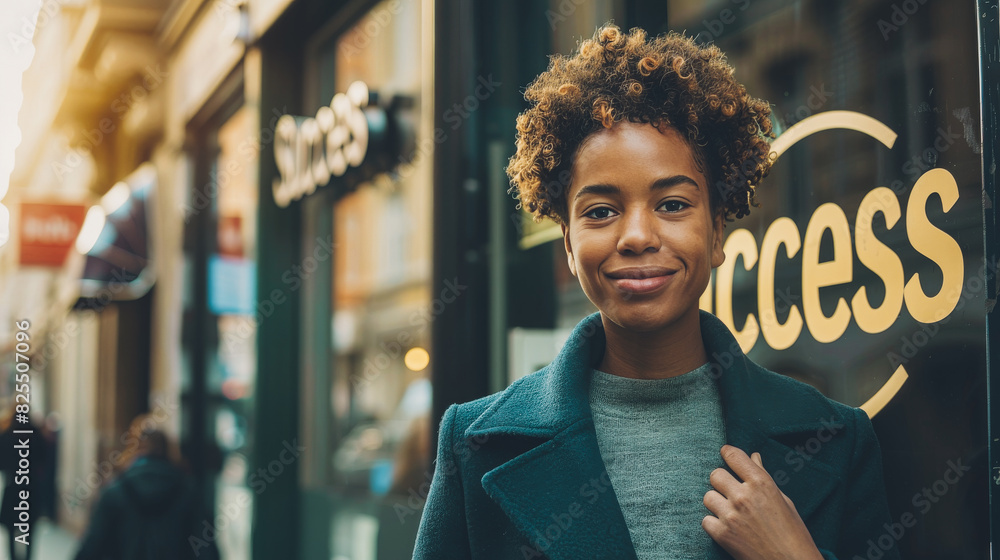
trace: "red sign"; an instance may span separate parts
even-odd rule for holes
[[[86,207],[82,205],[48,204],[35,203],[22,203],[20,215],[20,265],[61,267],[69,251],[73,246],[83,224],[86,213]]]
[[[217,240],[218,248],[218,253],[222,256],[241,258],[244,256],[242,225],[241,216],[220,216],[218,223],[218,236]]]

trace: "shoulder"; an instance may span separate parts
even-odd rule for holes
[[[523,405],[527,412],[536,407],[540,399],[545,401],[545,395],[551,393],[552,389],[549,385],[549,375],[550,365],[517,380],[503,390],[468,402],[451,405],[445,412],[441,422],[441,435],[454,439],[460,438],[465,431],[478,419],[491,409],[501,405]]]
[[[773,399],[792,400],[802,403],[803,407],[815,412],[827,410],[845,416],[849,416],[855,413],[857,409],[832,399],[826,396],[812,385],[785,375],[770,370],[746,358],[747,370],[754,384],[758,386],[756,390],[767,394],[774,395]]]
[[[763,402],[771,404],[780,403],[781,408],[792,414],[798,413],[805,419],[815,420],[816,418],[830,416],[854,421],[859,414],[867,419],[867,414],[861,409],[840,402],[830,398],[808,383],[775,372],[761,366],[747,358],[747,370],[758,395],[767,395]]]
[[[739,410],[742,414],[753,415],[757,421],[765,424],[774,423],[793,431],[797,425],[805,428],[814,424],[821,419],[844,423],[856,417],[859,413],[867,417],[863,411],[828,398],[816,388],[806,383],[772,371],[756,363],[745,355],[729,329],[723,322],[709,312],[701,311],[700,315],[702,334],[710,360],[719,366],[719,379],[725,393],[732,399],[740,402]]]
[[[759,408],[761,416],[778,425],[783,425],[783,432],[801,431],[811,438],[817,438],[827,447],[827,440],[847,462],[869,454],[872,448],[878,449],[877,439],[870,418],[864,410],[831,399],[809,384],[769,370],[747,359],[747,372],[751,380],[752,392],[760,404]]]

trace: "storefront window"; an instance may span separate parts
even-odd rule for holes
[[[423,26],[432,4],[419,0],[392,0],[376,4],[367,15],[325,47],[319,72],[323,100],[348,90],[357,80],[365,83],[371,93],[370,104],[386,115],[392,141],[368,148],[396,150],[390,161],[358,184],[349,171],[342,179],[333,179],[328,188],[338,190],[333,207],[334,252],[332,282],[332,351],[330,411],[334,441],[328,458],[331,505],[331,554],[333,558],[372,559],[410,558],[422,504],[408,504],[411,490],[418,494],[430,471],[430,367],[430,295],[432,228],[432,142],[417,150],[420,138],[430,138],[427,104],[433,102],[430,57]],[[386,160],[378,153],[368,153],[368,161]]]
[[[251,455],[250,425],[256,364],[255,279],[256,274],[257,158],[255,150],[249,150],[255,132],[253,107],[243,106],[220,127],[218,136],[220,151],[216,161],[215,180],[218,184],[216,251],[210,256],[208,294],[210,311],[214,318],[217,345],[212,354],[208,378],[210,428],[223,457],[216,490],[217,512],[227,517],[227,528],[219,534],[219,548],[226,557],[249,557],[249,549],[253,492],[247,485],[249,459]],[[232,504],[247,504],[233,509]]]
[[[589,38],[593,35],[595,29],[610,20],[622,25],[625,18],[625,2],[618,0],[595,0],[584,2],[572,2],[564,0],[549,0],[545,15],[552,33],[551,52],[567,55],[571,54],[581,40]]]
[[[201,131],[202,146],[195,155],[195,184],[186,208],[187,225],[185,255],[183,378],[184,427],[182,433],[185,451],[195,473],[203,476],[206,501],[214,504],[213,526],[215,544],[225,558],[249,558],[253,491],[248,487],[253,428],[250,424],[257,358],[256,256],[258,159],[255,109],[246,104],[219,122],[211,120]]]
[[[670,0],[666,5],[669,28],[720,47],[749,93],[770,101],[780,157],[758,190],[759,205],[749,216],[726,225],[726,264],[716,270],[702,306],[727,322],[752,361],[810,384],[833,399],[868,411],[879,438],[891,514],[916,516],[919,524],[898,538],[902,558],[976,558],[989,555],[985,305],[981,136],[976,9],[972,2],[940,4],[880,0],[851,4],[808,0],[775,4],[736,0]],[[593,311],[567,267],[560,238],[554,251],[558,335]],[[922,494],[958,463],[973,469],[930,501]],[[779,138],[794,128],[812,130],[793,143]]]
[[[920,524],[898,538],[902,558],[976,558],[988,555],[986,388],[982,191],[976,9],[971,2],[908,5],[882,0],[855,5],[804,0],[776,10],[741,1],[720,2],[708,8],[694,2],[668,2],[672,28],[689,30],[704,42],[715,42],[726,54],[750,93],[770,100],[777,135],[833,117],[832,126],[803,138],[783,152],[759,190],[760,209],[727,227],[730,240],[737,229],[749,232],[742,242],[727,243],[726,254],[740,263],[715,275],[714,311],[722,299],[732,301],[732,328],[746,333],[741,341],[752,359],[776,371],[811,383],[830,397],[869,412],[880,441],[890,509],[894,519],[910,512]],[[959,463],[973,468],[926,508],[920,493]],[[764,246],[789,222],[776,226],[783,217],[791,220],[802,245],[799,251],[779,249],[775,260]],[[812,264],[836,262],[818,283],[805,277]],[[798,321],[797,336],[775,336],[775,325]],[[720,274],[732,275],[732,290],[718,290]],[[745,331],[753,317],[759,325],[759,335]],[[774,309],[761,296],[765,278]]]

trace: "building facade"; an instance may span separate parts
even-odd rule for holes
[[[61,414],[59,497],[61,523],[79,532],[97,490],[108,481],[133,417],[144,413],[174,436],[212,511],[192,545],[215,541],[227,558],[409,559],[430,479],[439,419],[447,406],[489,394],[548,363],[576,322],[595,310],[569,272],[559,228],[531,222],[507,192],[506,168],[525,86],[547,66],[550,53],[566,54],[607,20],[657,33],[677,30],[721,47],[751,94],[771,101],[779,156],[752,215],[727,225],[726,255],[701,303],[731,327],[749,358],[869,413],[881,442],[891,513],[919,518],[898,540],[905,558],[983,558],[998,524],[996,421],[989,359],[997,343],[989,334],[996,292],[995,147],[998,71],[990,55],[1000,36],[996,2],[718,0],[714,1],[576,0],[494,3],[459,0],[188,0],[136,3],[84,0],[66,3],[35,32],[36,63],[26,76],[23,133],[9,203],[18,224],[18,201],[103,207],[96,243],[47,268],[25,266],[9,251],[0,254],[4,317],[31,316],[51,358],[36,372],[45,410]],[[951,460],[972,469],[940,489]],[[119,247],[142,231],[124,262]]]

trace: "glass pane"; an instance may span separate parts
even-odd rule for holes
[[[218,545],[224,557],[249,558],[249,550],[253,493],[248,486],[248,466],[252,448],[250,419],[256,372],[256,315],[259,311],[255,307],[257,188],[257,152],[245,149],[255,136],[254,108],[245,105],[220,127],[218,134],[220,150],[212,180],[216,182],[217,202],[215,251],[210,258],[208,290],[209,308],[214,320],[216,346],[210,356],[208,385],[210,431],[221,453],[221,468],[216,487],[216,520],[225,518],[226,529],[219,531]]]
[[[764,332],[746,335],[743,342],[754,362],[811,384],[835,400],[870,411],[881,445],[887,490],[894,520],[908,511],[920,520],[899,539],[902,558],[982,558],[988,551],[983,247],[979,96],[976,10],[972,1],[941,4],[881,0],[857,3],[804,0],[766,6],[739,0],[710,3],[672,0],[668,4],[671,29],[686,29],[701,42],[713,42],[723,50],[750,94],[771,101],[776,135],[833,117],[832,126],[804,137],[785,150],[757,192],[760,205],[748,217],[726,225],[731,240],[734,230],[746,229],[762,255],[746,272],[742,260],[726,274],[733,274],[732,293],[714,293],[714,305],[723,298],[733,301],[732,329],[742,331],[752,315]],[[791,218],[803,247],[790,258],[779,248],[776,259],[763,259],[765,241],[781,217]],[[941,481],[953,464],[970,465],[973,470],[948,487],[947,495],[927,498],[921,493]],[[825,272],[820,288],[805,285],[803,270],[837,259],[836,272]],[[795,312],[804,324],[786,341],[767,336]],[[758,300],[759,286],[773,277],[774,306]],[[879,321],[864,310],[886,305],[889,312]],[[733,260],[747,244],[726,244],[727,257]],[[881,207],[898,208],[899,219],[888,219]],[[903,275],[887,274],[886,264],[901,266]],[[828,319],[837,313],[846,319],[841,323]]]
[[[419,492],[429,473],[430,423],[430,295],[432,227],[431,150],[413,151],[409,162],[337,196],[333,211],[335,250],[331,318],[333,351],[330,404],[335,440],[329,460],[333,513],[330,521],[331,551],[333,558],[372,559],[410,558],[420,511],[400,517],[394,506],[407,503],[411,491]],[[332,79],[320,79],[328,95],[344,92],[357,80],[367,83],[373,101],[380,109],[394,108],[389,116],[404,128],[414,131],[417,139],[431,137],[423,107],[433,99],[424,59],[421,20],[431,4],[416,0],[382,2],[331,45],[325,59],[333,61]],[[335,179],[328,188],[346,188]]]

